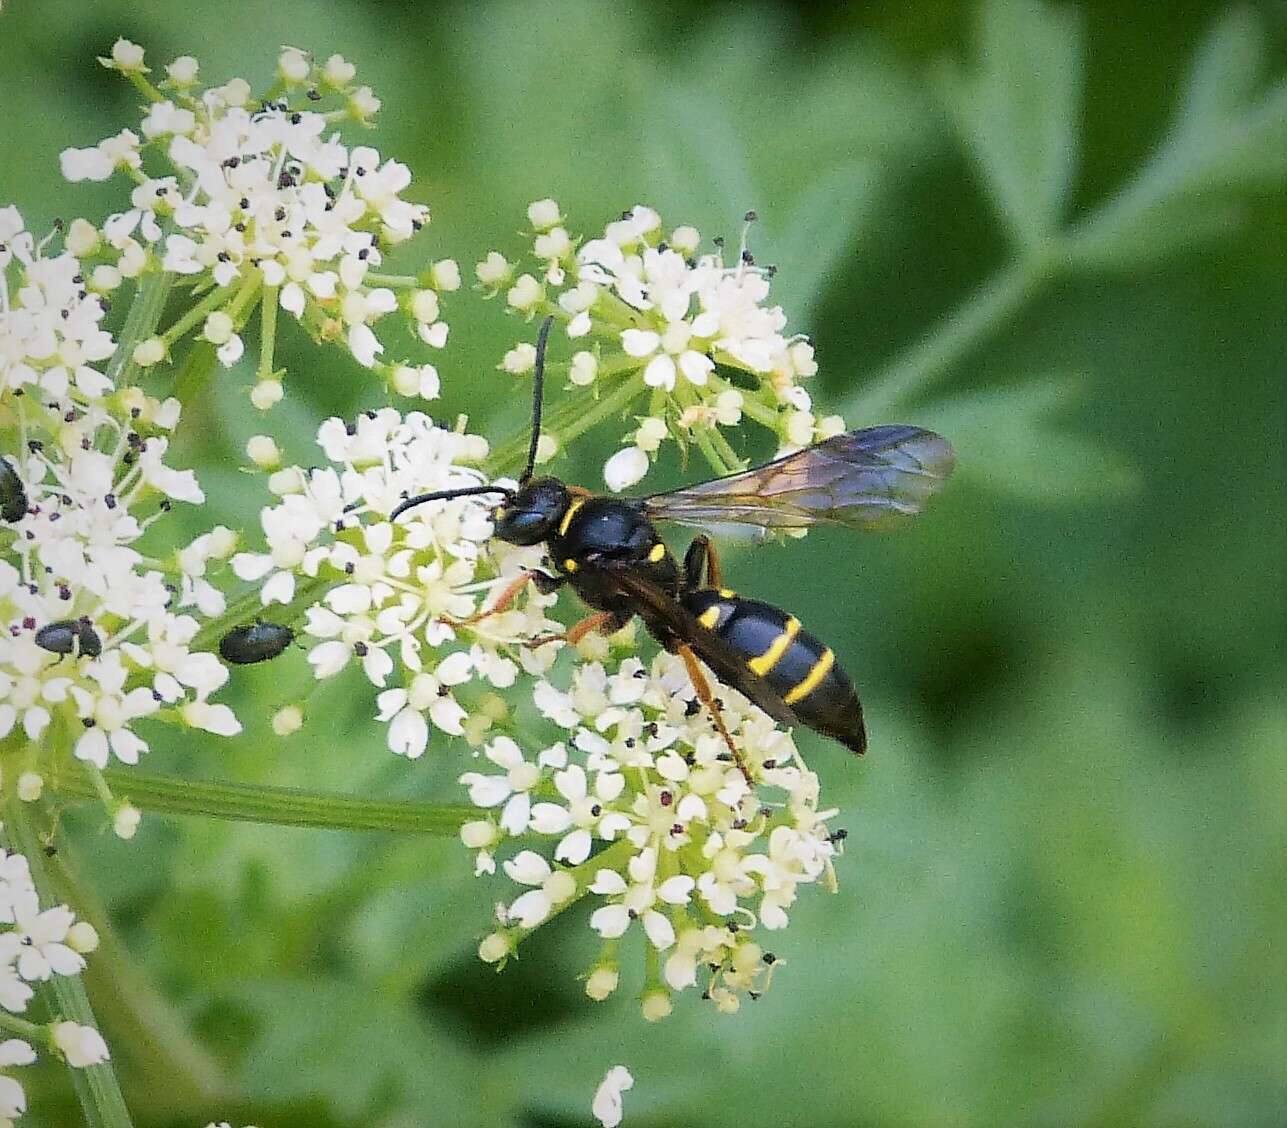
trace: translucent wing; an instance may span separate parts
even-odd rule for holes
[[[644,507],[652,517],[706,527],[725,525],[756,526],[765,530],[800,528],[818,524],[832,524],[865,530],[884,530],[916,514],[950,474],[955,464],[955,454],[949,442],[931,431],[903,425],[888,425],[847,432],[757,468],[644,499]]]

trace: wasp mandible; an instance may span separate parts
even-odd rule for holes
[[[850,431],[749,470],[643,498],[600,497],[553,476],[533,477],[541,426],[545,351],[553,318],[545,319],[538,334],[534,373],[534,399],[528,459],[517,488],[486,485],[430,492],[406,499],[393,510],[391,520],[425,502],[496,493],[504,499],[492,511],[495,537],[523,547],[544,543],[554,572],[529,571],[516,578],[490,607],[461,624],[505,610],[529,581],[546,594],[567,585],[595,612],[560,636],[572,644],[591,631],[616,631],[637,615],[658,644],[682,657],[695,690],[749,783],[749,771],[727,728],[701,664],[785,726],[805,725],[861,754],[868,747],[862,708],[852,682],[828,646],[803,629],[797,618],[768,603],[742,597],[724,586],[715,551],[708,535],[694,537],[681,565],[658,534],[654,522],[662,519],[695,526],[743,525],[766,532],[831,524],[866,530],[884,529],[916,514],[951,473],[956,459],[950,443],[935,433],[911,426],[889,425]]]

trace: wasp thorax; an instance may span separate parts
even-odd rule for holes
[[[498,538],[520,546],[529,546],[547,540],[568,507],[571,496],[563,482],[553,476],[533,480],[524,485],[508,500],[493,511],[495,534]]]

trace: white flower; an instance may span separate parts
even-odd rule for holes
[[[340,342],[362,366],[387,371],[376,323],[399,307],[394,293],[367,278],[381,263],[384,250],[408,239],[429,221],[428,207],[403,198],[412,181],[408,168],[365,145],[347,147],[330,123],[340,117],[367,119],[380,105],[368,87],[352,88],[353,66],[336,54],[320,64],[298,48],[284,47],[278,57],[278,74],[285,87],[306,86],[316,105],[293,109],[278,93],[255,104],[249,84],[240,78],[204,91],[194,89],[198,68],[194,58],[177,59],[167,70],[181,94],[149,104],[136,132],[127,130],[92,147],[62,153],[63,174],[73,180],[103,180],[126,168],[143,179],[131,193],[132,208],[108,219],[103,234],[117,261],[99,266],[133,278],[160,259],[165,271],[208,278],[228,293],[227,303],[212,312],[203,331],[225,368],[237,363],[245,347],[233,324],[247,321],[246,300],[277,301],[282,309],[317,326],[321,340]],[[452,260],[441,260],[432,268],[434,316],[428,318],[425,299],[413,305],[418,334],[435,348],[445,344],[449,330],[436,309],[438,292],[459,287],[459,269]],[[167,163],[171,176],[143,177],[143,153]],[[114,52],[113,69],[140,69],[131,50]],[[241,289],[250,266],[263,284],[262,296]],[[344,110],[327,110],[324,101],[337,95]]]
[[[731,688],[721,686],[722,715],[757,785],[752,790],[698,701],[679,657],[662,653],[648,667],[630,657],[611,669],[593,662],[577,667],[566,691],[541,681],[532,694],[540,712],[568,733],[568,739],[531,760],[506,736],[487,752],[505,774],[473,772],[461,777],[473,803],[489,816],[471,822],[462,840],[478,853],[476,873],[495,873],[497,856],[513,845],[519,852],[500,865],[505,875],[527,888],[501,916],[506,953],[563,902],[545,883],[565,875],[546,858],[574,867],[588,867],[579,889],[596,899],[589,926],[607,944],[596,965],[592,998],[607,997],[616,944],[637,922],[651,949],[664,954],[660,976],[644,994],[645,1017],[658,1020],[671,1010],[670,992],[696,985],[700,966],[711,968],[710,999],[721,1010],[736,1009],[740,995],[764,990],[777,958],[757,946],[753,930],[781,928],[801,886],[829,879],[836,849],[826,822],[836,812],[818,810],[818,779],[802,766],[790,736]]]
[[[533,204],[528,214],[535,231],[531,257],[555,292],[549,295],[535,273],[521,273],[506,293],[509,306],[527,316],[549,301],[567,315],[566,335],[574,340],[596,333],[596,349],[575,353],[568,367],[569,381],[577,387],[594,383],[601,368],[615,376],[638,372],[660,435],[641,428],[635,446],[651,455],[670,434],[739,424],[750,393],[756,400],[753,422],[770,428],[781,445],[798,446],[838,432],[814,423],[808,394],[799,382],[818,371],[810,342],[787,333],[785,312],[769,300],[771,269],[758,267],[743,241],[736,262],[726,266],[721,251],[699,254],[700,234],[688,225],[677,228],[665,239],[657,212],[639,205],[607,225],[601,235],[576,247],[553,200]],[[477,268],[480,280],[493,293],[508,285],[518,270],[496,252]],[[635,483],[646,473],[649,464],[623,452],[610,462],[609,482]],[[527,354],[521,347],[508,353],[502,367],[512,371],[525,371]],[[753,388],[734,387],[718,368],[739,370]]]
[[[100,1034],[95,1029],[69,1021],[61,1021],[52,1026],[52,1035],[55,1046],[62,1052],[71,1067],[81,1068],[102,1063],[110,1059],[108,1047]]]
[[[624,1114],[623,1103],[623,1093],[633,1088],[634,1078],[626,1067],[618,1065],[610,1068],[596,1091],[592,1104],[592,1113],[605,1128],[615,1128],[622,1123]]]
[[[608,459],[604,466],[603,473],[605,483],[612,492],[620,492],[638,483],[646,474],[649,464],[647,454],[637,446],[631,446],[622,449]]]

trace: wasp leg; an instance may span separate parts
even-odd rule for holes
[[[524,641],[523,645],[530,648],[540,647],[554,641],[562,641],[570,645],[574,645],[587,635],[611,624],[613,633],[626,625],[618,616],[616,612],[605,611],[593,614],[582,620],[562,634],[554,633],[541,635]]]
[[[754,782],[744,758],[734,742],[724,722],[721,709],[714,697],[708,680],[703,672],[693,651],[687,644],[679,643],[676,647],[676,651],[682,658],[698,698],[711,714],[717,729],[731,752],[734,762],[750,787],[754,791]]]
[[[454,628],[471,625],[489,617],[502,613],[512,605],[528,582],[533,582],[544,595],[558,589],[565,582],[565,578],[552,576],[536,570],[522,572],[503,589],[499,597],[489,606],[463,619],[458,619],[448,616],[440,616],[440,621]]]
[[[719,565],[715,548],[709,537],[703,534],[694,538],[684,558],[684,578],[686,587],[689,591],[700,589],[703,585],[703,571],[705,574],[705,587],[718,589],[722,587],[722,570]]]

